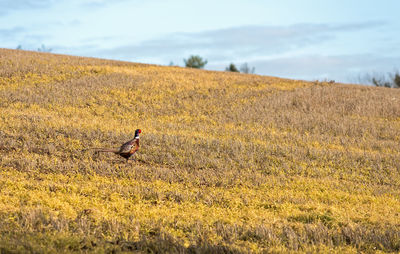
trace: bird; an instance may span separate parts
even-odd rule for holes
[[[90,149],[95,150],[96,153],[105,152],[111,152],[120,156],[126,159],[127,163],[131,157],[132,156],[138,151],[140,146],[139,139],[139,134],[141,133],[141,129],[136,129],[134,138],[121,145],[121,147],[119,148],[92,148]]]

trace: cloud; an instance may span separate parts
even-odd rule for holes
[[[31,9],[37,9],[49,7],[51,5],[56,1],[54,0],[43,0],[39,1],[33,0],[4,0],[0,1],[0,15],[4,15],[8,13],[8,12],[20,10]]]
[[[62,1],[52,0],[0,0],[0,16],[6,15],[10,12],[13,12],[22,10],[43,9],[51,7],[55,4],[60,4]],[[92,10],[96,8],[102,8],[122,2],[126,2],[129,0],[116,0],[112,1],[102,0],[69,0],[68,3],[71,4],[76,4],[82,8],[86,8]]]
[[[120,3],[127,2],[130,0],[115,0],[111,1],[105,0],[86,0],[84,1],[80,1],[80,6],[83,8],[93,10],[93,9],[104,8],[108,6],[117,4]]]
[[[19,26],[17,27],[15,27],[7,29],[0,29],[0,42],[15,41],[19,39],[22,35],[28,31],[24,28]]]
[[[382,23],[376,22],[366,22],[368,23],[335,25],[323,24],[300,24],[289,26],[253,26],[235,27],[223,29],[207,31],[199,33],[179,33],[171,34],[161,38],[145,41],[135,45],[123,45],[115,48],[98,50],[96,53],[104,57],[115,57],[130,60],[145,58],[171,59],[171,57],[182,56],[196,52],[205,56],[211,61],[223,61],[235,58],[239,59],[245,57],[250,58],[259,56],[276,55],[326,42],[333,39],[339,33],[349,32],[370,29],[374,27],[382,25]]]
[[[5,29],[0,29],[0,45],[3,47],[15,48],[19,45],[21,45],[23,49],[35,50],[49,38],[47,35],[42,34],[33,32],[28,28],[18,26],[13,28]]]
[[[15,28],[7,29],[0,29],[0,38],[12,38],[26,31],[23,27],[13,27]]]

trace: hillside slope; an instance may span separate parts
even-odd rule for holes
[[[61,252],[163,251],[180,252],[246,252],[250,251],[351,252],[380,250],[390,252],[400,251],[400,90],[318,82],[308,82],[261,76],[148,65],[11,50],[0,49],[0,251]],[[94,155],[91,151],[81,151],[90,147],[115,147],[132,137],[136,128],[142,128],[141,149],[137,154],[137,162],[128,164],[113,154]]]

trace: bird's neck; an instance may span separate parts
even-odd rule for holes
[[[139,135],[135,136],[134,138],[129,141],[130,142],[132,143],[136,141],[139,141]]]

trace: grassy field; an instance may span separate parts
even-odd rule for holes
[[[143,252],[225,253],[258,252],[330,252],[345,253],[368,252],[400,252],[400,90],[319,82],[307,82],[262,76],[149,65],[12,50],[0,49],[0,253],[46,253],[81,252],[108,253],[136,251]],[[114,154],[97,154],[83,149],[93,147],[115,147],[132,138],[136,128],[142,128],[141,147],[136,156],[137,162],[128,163]]]

